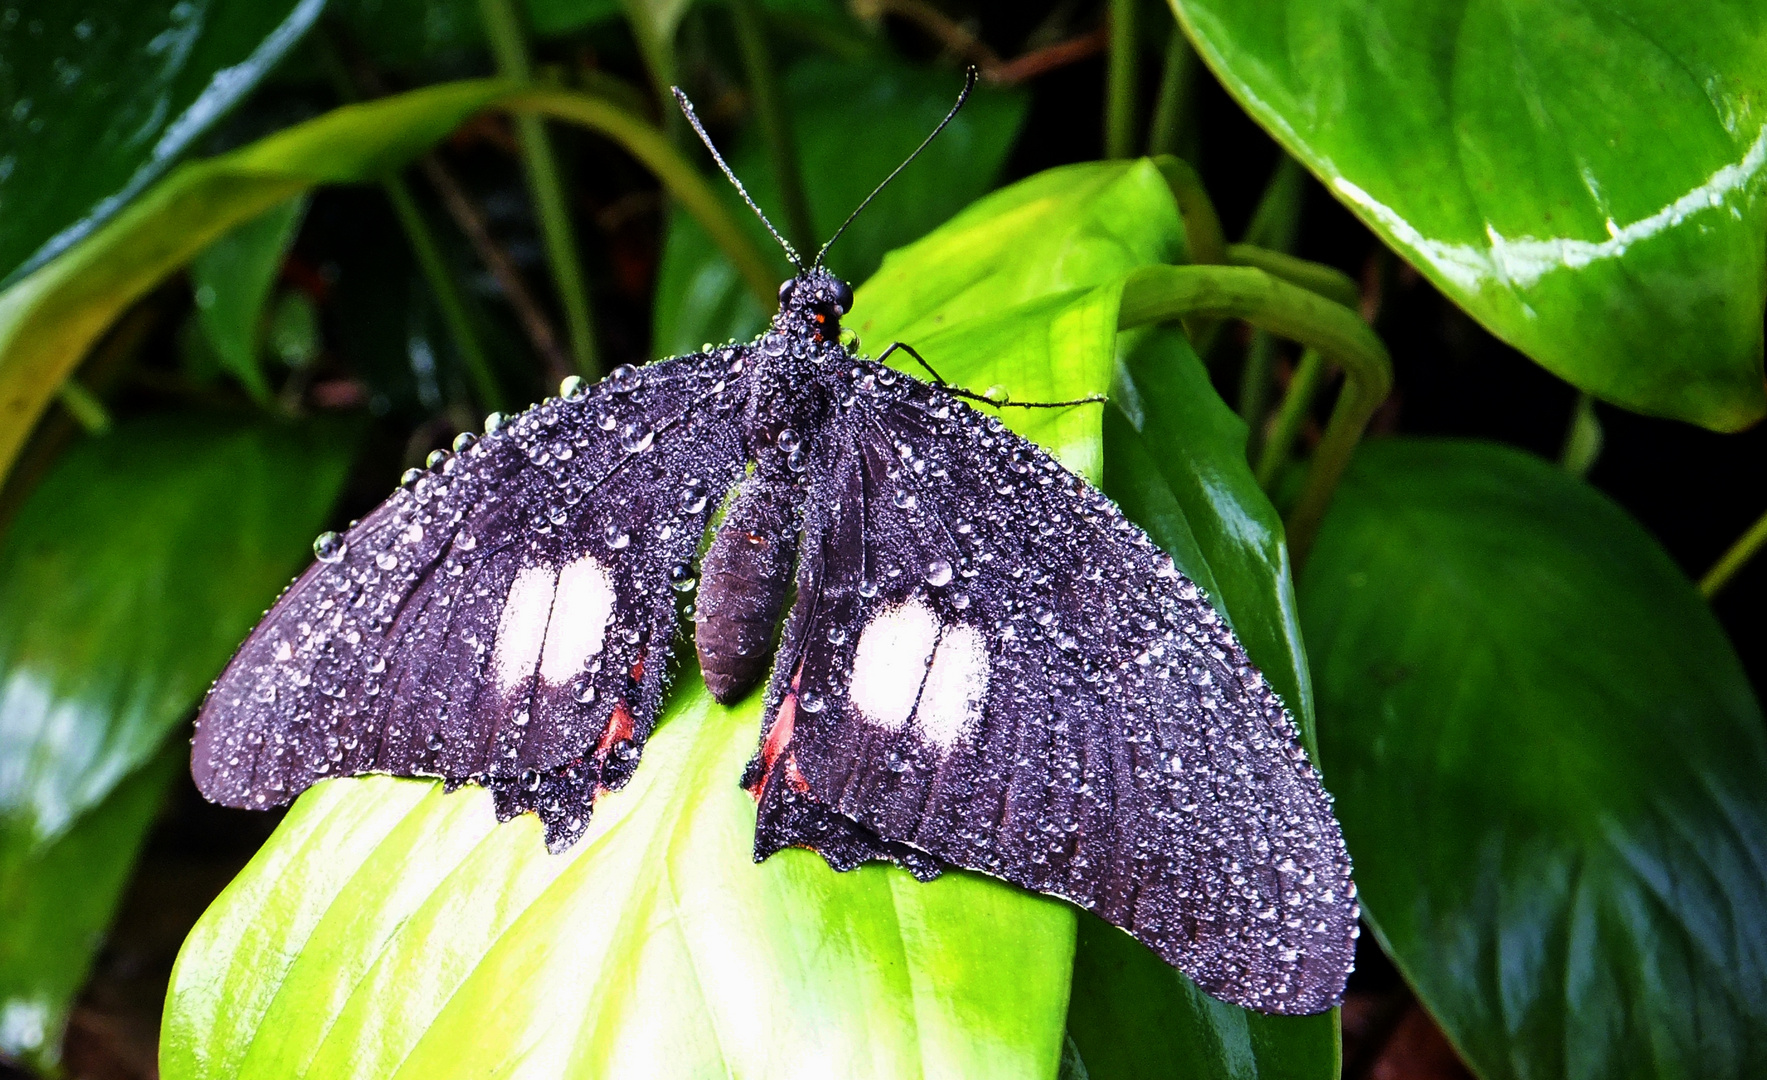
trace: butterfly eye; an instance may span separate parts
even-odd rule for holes
[[[778,297],[779,304],[782,308],[788,303],[795,289],[795,279],[788,279],[779,286]]]
[[[845,282],[839,282],[835,300],[841,314],[845,314],[851,311],[853,303],[853,293],[851,287]]]

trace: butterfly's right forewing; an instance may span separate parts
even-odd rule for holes
[[[660,710],[679,616],[677,591],[720,496],[742,475],[743,455],[734,416],[742,383],[741,353],[730,350],[623,370],[579,397],[552,400],[522,415],[404,487],[332,546],[281,598],[216,682],[198,720],[192,771],[204,795],[229,806],[281,806],[320,778],[366,773],[439,777],[491,787],[501,816],[537,810],[555,847],[579,835],[597,790],[624,783]]]

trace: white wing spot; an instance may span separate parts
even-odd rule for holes
[[[891,730],[900,730],[908,721],[920,692],[938,637],[938,618],[918,599],[913,599],[877,614],[863,630],[856,651],[849,693],[851,702],[869,721]]]
[[[515,577],[501,614],[492,659],[492,670],[498,689],[505,695],[531,677],[540,661],[542,646],[545,642],[557,578],[556,571],[546,566],[535,565],[523,568]]]
[[[587,661],[603,649],[607,630],[614,613],[616,595],[608,571],[592,557],[585,556],[565,566],[559,575],[539,667],[540,677],[550,685],[561,685],[582,671]]]
[[[987,689],[989,669],[986,645],[980,632],[972,626],[958,625],[947,629],[940,639],[919,700],[916,725],[926,741],[947,752],[974,730]]]

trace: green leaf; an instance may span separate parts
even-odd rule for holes
[[[173,976],[162,1048],[163,1077],[462,1077],[521,1070],[549,1078],[841,1076],[1051,1076],[1058,1060],[1074,921],[1064,906],[961,872],[924,886],[894,868],[875,866],[836,875],[813,853],[789,850],[757,866],[751,860],[754,805],[736,781],[755,746],[759,699],[729,710],[713,705],[695,680],[677,696],[630,787],[601,799],[588,835],[563,856],[547,855],[535,818],[496,825],[487,792],[471,787],[446,796],[436,784],[384,779],[328,781],[302,797],[272,840],[191,933]]]
[[[1247,427],[1210,386],[1208,374],[1185,338],[1173,330],[1126,334],[1104,421],[1105,489],[1218,604],[1255,662],[1295,715],[1308,742],[1313,738],[1313,703],[1280,518],[1258,486],[1245,457]],[[1214,1000],[1127,935],[1095,918],[1081,916],[1068,1024],[1071,1036],[1092,1080],[1147,1077],[1336,1078],[1339,1066],[1337,1014],[1306,1017],[1267,1016]]]
[[[443,84],[365,104],[341,108],[225,155],[183,166],[73,248],[0,295],[0,475],[7,470],[50,397],[95,340],[131,302],[226,232],[315,185],[372,181],[403,164],[474,113],[494,105],[549,114],[594,129],[623,146],[656,172],[674,197],[697,213],[750,270],[744,275],[756,288],[765,274],[709,188],[659,132],[617,106],[593,96],[493,79]]]
[[[893,341],[910,342],[947,381],[979,393],[1001,386],[1015,401],[1069,401],[1108,390],[1114,365],[1118,305],[1124,276],[1135,267],[1184,258],[1183,226],[1171,194],[1157,167],[1145,161],[1080,164],[1046,171],[982,199],[921,240],[886,257],[877,275],[858,290],[850,324],[877,353]],[[1010,427],[1052,449],[1068,467],[1097,481],[1102,467],[1100,410],[1088,407],[1059,410],[1005,409],[1001,417]],[[904,370],[926,376],[911,358],[899,353],[893,361]]]
[[[1763,416],[1762,311],[1767,288],[1767,118],[1767,9],[1755,0],[1621,0],[1595,5],[1559,0],[1519,7],[1490,0],[1340,0],[1326,4],[1296,0],[1169,0],[1204,58],[1243,105],[1357,215],[1490,330],[1584,390],[1630,409],[1736,431]]]
[[[126,885],[135,860],[177,771],[187,767],[187,753],[176,739],[147,764],[122,780],[103,801],[53,840],[40,843],[8,817],[0,816],[0,1011],[0,1061],[20,1062],[52,1075],[59,1061],[67,1015],[87,976],[89,965]]]
[[[296,197],[229,231],[192,260],[190,271],[200,323],[226,369],[236,376],[259,401],[268,400],[269,388],[259,358],[265,307],[287,250],[297,232],[306,207],[306,198]]]
[[[1265,1015],[1213,999],[1125,933],[1091,915],[1081,915],[1068,1022],[1071,1038],[1091,1080],[1338,1080],[1341,1062],[1337,1011],[1299,1018]]]
[[[813,224],[819,237],[830,237],[856,205],[919,144],[947,112],[961,84],[955,75],[886,62],[852,63],[814,57],[794,65],[783,80],[784,102],[792,121]],[[1022,123],[1026,105],[1024,94],[979,89],[953,123],[854,223],[829,254],[830,267],[855,282],[874,273],[885,252],[925,234],[991,188]],[[772,316],[745,289],[735,269],[694,220],[679,209],[672,214],[659,273],[654,324],[654,350],[661,356],[697,351],[703,343],[752,338]],[[758,132],[748,128],[723,151],[758,203],[776,218],[779,212],[778,186]],[[724,191],[726,201],[757,245],[770,254],[779,248],[733,191]],[[776,260],[781,281],[792,272],[782,256]]]
[[[0,100],[8,103],[0,149],[0,285],[10,284],[79,241],[150,185],[202,135],[258,84],[316,20],[325,0],[132,0],[127,4],[69,0],[10,8],[0,23]]]
[[[1734,652],[1710,610],[1654,540],[1607,498],[1546,462],[1489,443],[1405,439],[1371,443],[1358,452],[1323,526],[1301,584],[1301,610],[1316,667],[1323,758],[1372,926],[1443,1028],[1482,1077],[1760,1076],[1767,1072],[1767,746],[1760,709]]]
[[[1249,429],[1214,391],[1208,373],[1186,338],[1176,332],[1162,330],[1126,338],[1106,417],[1107,490],[1132,516],[1146,501],[1149,531],[1184,571],[1218,603],[1251,658],[1294,715],[1308,744],[1314,740],[1314,703],[1281,518],[1259,486],[1245,456]],[[1156,507],[1167,497],[1183,519],[1170,522]],[[1126,457],[1139,448],[1149,468],[1135,468]],[[1125,455],[1124,469],[1115,468],[1119,452]],[[1149,490],[1149,484],[1165,489],[1165,497]]]
[[[334,428],[266,429],[178,415],[127,424],[70,450],[24,505],[0,544],[0,1054],[53,1061],[63,1020],[171,773],[161,752],[240,639],[300,563],[341,486],[350,448]],[[183,767],[182,739],[172,738],[171,756]]]

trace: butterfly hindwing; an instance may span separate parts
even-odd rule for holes
[[[893,858],[926,877],[946,863],[1071,899],[1133,934],[1216,996],[1270,1012],[1315,1012],[1337,1002],[1350,966],[1357,913],[1347,856],[1325,792],[1300,747],[1293,723],[1208,599],[1109,500],[1025,440],[938,389],[869,364],[856,366],[849,404],[829,427],[815,459],[798,583],[769,694],[765,741],[749,778],[760,800],[757,856],[794,844],[816,848],[842,869],[868,858]]]
[[[365,773],[438,777],[490,787],[501,817],[538,810],[555,848],[580,835],[596,791],[624,783],[660,710],[679,619],[677,593],[720,496],[741,476],[744,459],[734,415],[740,395],[740,350],[724,350],[617,372],[585,393],[547,401],[413,479],[340,539],[279,600],[217,681],[198,719],[192,770],[204,795],[230,806],[282,805],[319,778]]]

